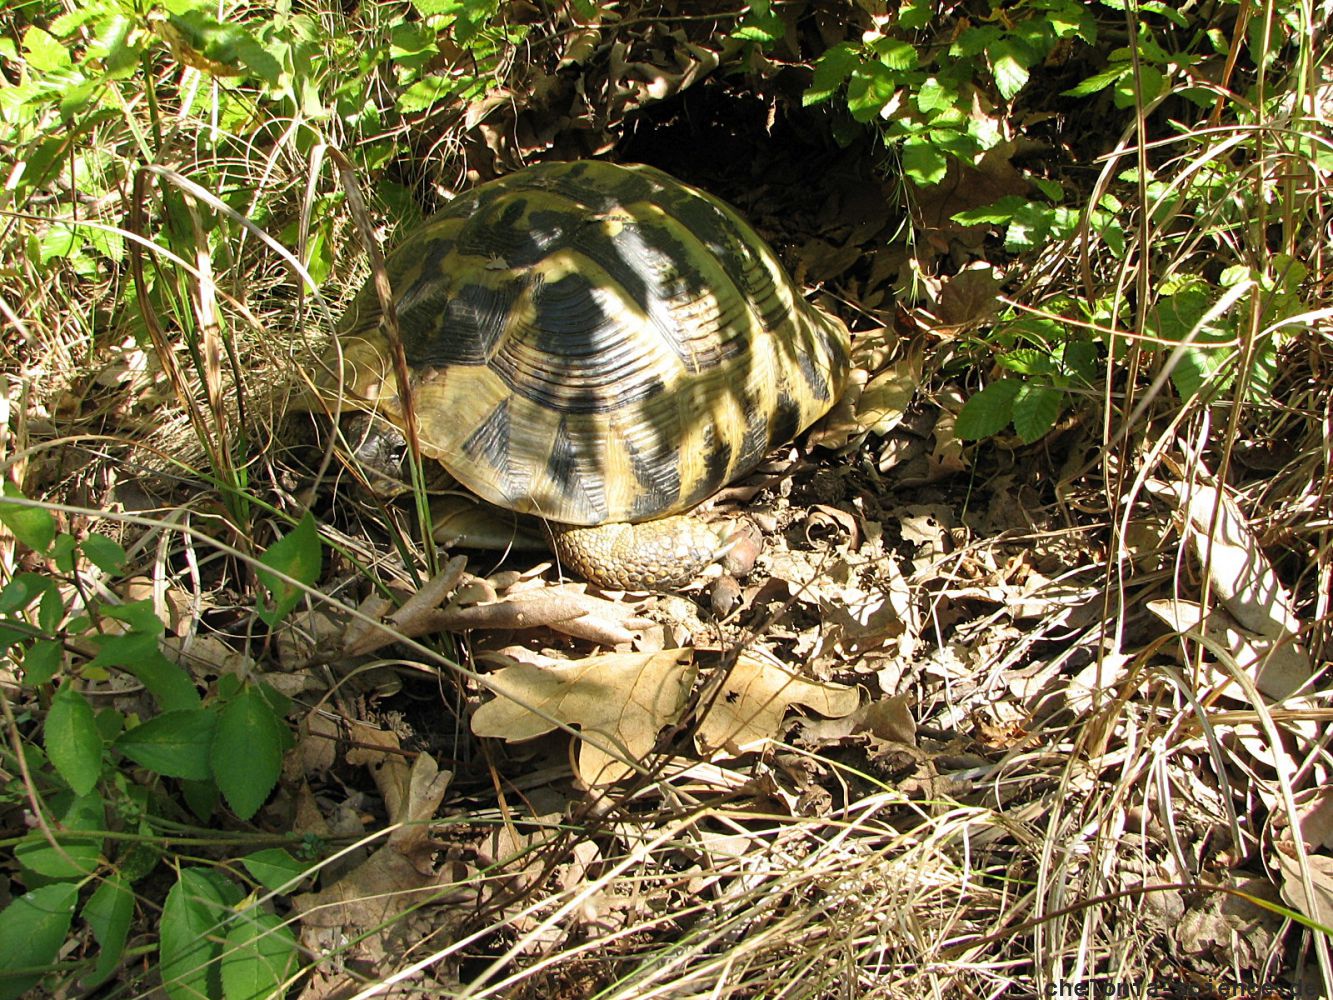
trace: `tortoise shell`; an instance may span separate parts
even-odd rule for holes
[[[848,369],[848,332],[841,322],[804,301],[769,247],[730,206],[651,167],[582,161],[534,165],[465,193],[413,231],[388,257],[387,263],[424,453],[441,461],[462,485],[494,504],[572,526],[644,521],[693,508],[825,413],[839,394]],[[357,405],[375,409],[401,425],[402,417],[382,313],[372,278],[361,292],[338,331],[345,388]]]

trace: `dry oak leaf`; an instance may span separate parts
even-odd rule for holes
[[[827,717],[837,718],[850,714],[860,705],[860,695],[857,689],[833,683],[812,681],[798,676],[779,663],[750,652],[742,652],[724,680],[719,691],[709,702],[696,730],[696,744],[703,753],[713,755],[735,755],[759,748],[781,733],[785,716],[793,705],[801,705]]]
[[[679,720],[696,675],[690,649],[673,649],[650,653],[607,653],[556,666],[544,666],[513,660],[487,677],[487,685],[498,696],[478,708],[471,720],[471,730],[477,736],[502,738],[511,742],[529,739],[551,731],[560,723],[579,727],[581,739],[577,763],[581,779],[590,786],[612,784],[634,771],[633,764],[653,749],[660,729]]]
[[[390,821],[401,824],[390,833],[386,844],[374,852],[366,861],[320,891],[296,896],[292,902],[307,928],[345,926],[350,937],[361,930],[371,931],[390,922],[394,916],[410,908],[459,894],[449,875],[435,874],[431,860],[434,847],[430,840],[428,822],[440,805],[453,773],[440,770],[429,754],[419,754],[409,770],[404,767],[402,797],[394,806]]]

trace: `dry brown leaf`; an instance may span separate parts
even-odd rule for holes
[[[582,735],[578,757],[580,776],[589,786],[612,784],[634,771],[630,762],[641,760],[652,748],[662,727],[679,719],[696,674],[689,649],[672,649],[654,653],[606,653],[559,666],[543,666],[515,661],[488,676],[488,686],[498,696],[477,709],[470,724],[473,734],[520,742],[557,729],[556,721],[578,727]]]
[[[453,878],[442,878],[433,871],[428,822],[439,806],[453,774],[439,770],[430,755],[420,754],[404,778],[404,789],[390,820],[401,825],[390,834],[388,842],[360,865],[323,890],[294,897],[293,905],[302,915],[304,928],[340,927],[348,937],[391,924],[395,916],[412,907],[441,896],[442,888]],[[364,751],[367,756],[379,755],[379,751]]]
[[[406,756],[400,749],[398,737],[394,733],[354,719],[350,724],[349,737],[352,745],[345,756],[347,764],[367,767],[385,804],[386,812],[393,823],[400,814],[409,794],[410,768]]]
[[[1153,492],[1172,494],[1188,518],[1191,542],[1200,563],[1208,567],[1213,590],[1236,620],[1245,628],[1262,636],[1277,639],[1300,632],[1300,622],[1293,612],[1290,594],[1279,580],[1257,542],[1242,511],[1229,496],[1210,485],[1177,483],[1164,489],[1159,487]]]
[[[487,629],[506,628],[524,629],[547,627],[573,637],[607,646],[615,646],[633,642],[634,631],[646,623],[637,615],[637,605],[613,601],[587,593],[583,584],[543,585],[538,589],[509,594],[497,602],[461,607],[450,607],[437,612],[434,619],[436,629],[454,631],[479,628]]]
[[[1190,635],[1201,640],[1216,657],[1230,661],[1232,669],[1251,675],[1258,691],[1277,701],[1287,700],[1311,678],[1309,657],[1292,638],[1275,640],[1256,635],[1240,627],[1230,615],[1219,608],[1205,617],[1200,605],[1195,602],[1173,599],[1148,601],[1148,609],[1181,635]],[[1204,663],[1215,671],[1214,682],[1232,682],[1231,670],[1216,668],[1211,660]],[[1228,692],[1232,696],[1246,701],[1244,692],[1232,683]]]
[[[1240,879],[1237,887],[1245,896],[1228,893],[1201,894],[1174,924],[1173,936],[1181,953],[1191,958],[1198,958],[1229,971],[1235,968],[1246,971],[1262,968],[1270,956],[1283,923],[1283,917],[1250,901],[1247,897],[1277,903],[1272,885],[1263,879]]]
[[[701,752],[710,755],[735,755],[756,749],[780,735],[787,712],[795,705],[800,705],[827,717],[840,717],[852,713],[860,704],[860,694],[856,689],[833,683],[812,681],[795,675],[779,663],[749,652],[742,652],[699,722],[695,737]]]
[[[990,318],[999,308],[998,293],[1005,279],[989,264],[978,260],[954,275],[924,284],[935,300],[933,310],[938,321],[947,329],[962,329]]]
[[[856,404],[856,418],[860,426],[873,433],[880,435],[887,434],[901,423],[914,396],[920,380],[920,357],[914,354],[890,367],[876,374],[862,390]]]
[[[1308,896],[1302,876],[1300,863],[1290,843],[1278,843],[1272,853],[1282,874],[1281,891],[1282,897],[1290,906],[1310,919],[1326,926],[1333,926],[1333,858],[1326,855],[1307,853],[1310,879],[1315,895],[1313,901]]]

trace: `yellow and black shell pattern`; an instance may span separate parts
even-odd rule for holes
[[[465,193],[416,229],[389,255],[386,265],[409,369],[422,451],[441,462],[462,485],[493,504],[571,526],[650,520],[694,507],[824,414],[836,399],[848,373],[849,340],[844,324],[804,301],[769,247],[731,207],[653,168],[584,161],[535,165]],[[363,289],[339,330],[344,387],[353,401],[402,424],[392,360],[373,280]]]

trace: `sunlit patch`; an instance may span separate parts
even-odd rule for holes
[[[689,509],[756,465],[770,449],[821,416],[840,389],[847,370],[846,330],[801,299],[773,253],[731,208],[652,169],[588,162],[536,166],[462,196],[417,231],[388,261],[405,349],[417,376],[416,402],[424,447],[471,490],[500,505],[570,524],[645,520]],[[376,397],[394,420],[387,344],[379,333],[348,341],[351,391],[367,402]],[[371,331],[379,324],[378,299],[369,285],[353,309],[355,329]]]

